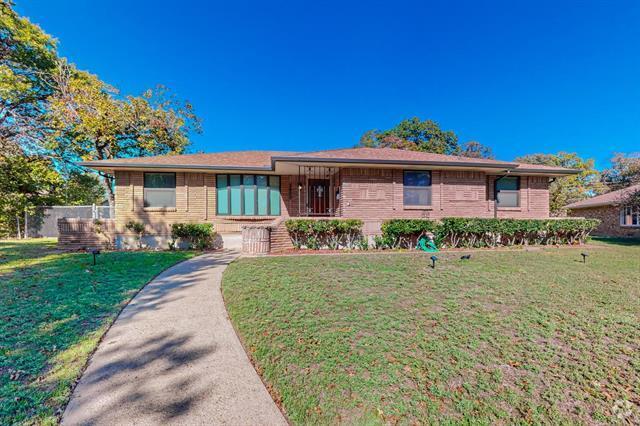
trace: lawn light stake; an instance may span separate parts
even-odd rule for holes
[[[461,256],[461,258],[459,259],[464,260],[470,260],[471,258],[471,254],[466,255]]]
[[[583,259],[583,263],[586,263],[586,258],[589,256],[588,253],[583,253],[585,252],[581,253],[581,255]]]
[[[437,256],[434,255],[430,257],[430,258],[432,262],[431,268],[435,269],[436,261],[438,260]]]
[[[96,256],[102,253],[101,252],[101,251],[97,249],[95,249],[91,251],[91,252],[93,256],[93,264],[95,267],[96,263]]]

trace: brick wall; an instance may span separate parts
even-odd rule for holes
[[[338,206],[341,217],[365,219],[365,233],[370,234],[378,233],[381,221],[392,218],[438,218],[454,216],[471,217],[494,217],[493,184],[495,178],[482,172],[462,171],[432,171],[432,206],[427,209],[414,209],[403,206],[403,170],[346,168],[340,171],[340,183],[341,199]],[[147,224],[146,233],[156,235],[169,235],[171,224],[178,222],[212,222],[218,232],[239,232],[243,224],[273,221],[274,217],[250,217],[236,218],[216,216],[216,174],[176,172],[176,207],[172,209],[159,209],[145,208],[143,204],[143,171],[122,171],[116,173],[116,234],[125,233],[125,224],[132,219]],[[520,208],[499,209],[498,218],[546,218],[549,213],[548,190],[548,177],[521,177]],[[298,192],[304,197],[304,189],[299,192],[297,176],[281,176],[281,216],[298,216],[299,203],[304,211],[304,202],[298,203]]]
[[[432,171],[432,205],[428,208],[408,208],[403,205],[403,171],[391,169],[343,169],[341,173],[342,179],[342,217],[365,219],[365,233],[377,233],[382,220],[394,218],[429,218],[436,219],[446,217],[495,217],[493,196],[494,176],[489,176],[482,172],[462,171]],[[499,208],[497,218],[545,218],[549,216],[548,177],[522,176],[521,180],[520,199],[520,208]]]
[[[600,206],[602,207],[597,207],[582,209],[572,210],[568,212],[568,215],[574,217],[580,217],[600,219],[601,223],[593,234],[594,235],[618,237],[640,237],[640,228],[636,227],[624,227],[620,225],[620,207],[614,206]]]

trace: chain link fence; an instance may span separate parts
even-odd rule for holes
[[[47,206],[39,207],[34,215],[28,215],[25,219],[25,235],[30,238],[45,237],[59,237],[57,222],[61,218],[107,219],[113,218],[109,206],[87,205],[89,206]]]

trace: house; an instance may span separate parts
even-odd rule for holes
[[[118,245],[126,235],[124,225],[132,219],[146,224],[147,244],[166,245],[171,224],[177,222],[211,222],[218,232],[239,232],[247,225],[269,225],[275,230],[285,217],[334,217],[363,219],[365,235],[379,234],[382,221],[392,218],[492,217],[503,218],[547,218],[549,214],[549,184],[551,179],[576,173],[575,170],[486,159],[469,158],[386,148],[354,148],[312,152],[245,151],[204,154],[176,155],[82,162],[82,165],[115,176],[115,240]]]
[[[640,190],[640,184],[620,190],[611,192],[588,199],[567,205],[568,212],[569,216],[574,216],[590,218],[596,218],[601,220],[600,224],[593,235],[621,237],[640,237],[640,208],[623,205],[625,198],[630,194]]]

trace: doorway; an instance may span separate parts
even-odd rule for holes
[[[329,179],[309,179],[308,184],[308,210],[310,215],[317,216],[326,216],[330,215],[330,193],[329,188],[330,184]]]

